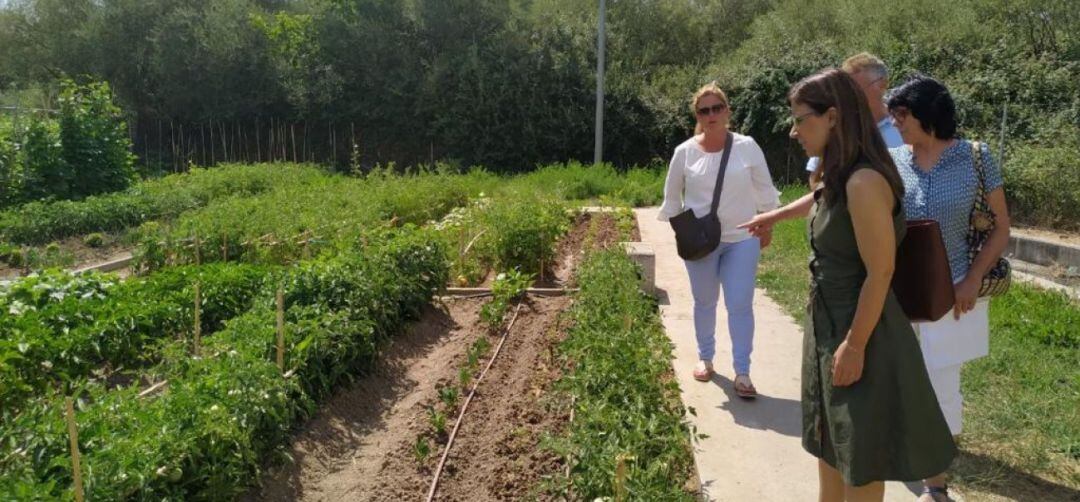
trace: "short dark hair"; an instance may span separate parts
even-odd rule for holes
[[[955,103],[948,90],[943,84],[932,78],[921,75],[916,75],[894,90],[887,101],[887,107],[891,110],[901,107],[907,108],[914,117],[919,120],[923,130],[939,139],[950,139],[955,137],[957,128]]]

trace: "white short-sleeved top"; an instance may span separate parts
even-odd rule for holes
[[[763,152],[754,139],[748,136],[733,133],[732,147],[717,212],[722,225],[722,242],[737,242],[751,237],[748,231],[735,228],[754,217],[757,213],[774,209],[779,206],[779,193],[773,184]],[[677,146],[670,162],[665,184],[665,197],[657,218],[665,221],[687,209],[692,209],[698,218],[705,216],[710,209],[723,152],[705,152],[694,137]]]

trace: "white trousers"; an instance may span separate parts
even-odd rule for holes
[[[960,384],[961,368],[964,362],[987,355],[989,350],[989,298],[979,298],[973,310],[955,320],[951,311],[938,321],[934,322],[913,323],[913,328],[918,336],[929,376],[941,409],[953,435],[959,434],[962,429],[962,414],[963,400]]]
[[[928,373],[938,401],[952,435],[956,436],[962,432],[962,419],[963,399],[960,382],[962,363],[951,366],[940,368],[928,368]]]

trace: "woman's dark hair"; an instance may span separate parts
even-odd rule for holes
[[[795,84],[788,93],[788,100],[791,105],[802,104],[808,106],[817,114],[825,114],[831,107],[836,109],[836,125],[830,130],[827,144],[814,177],[815,184],[824,180],[824,195],[828,204],[846,201],[846,185],[852,174],[859,167],[868,166],[878,172],[885,178],[896,197],[902,199],[904,192],[903,183],[896,166],[886,147],[869,107],[865,96],[856,83],[846,72],[836,69],[826,69]]]
[[[947,88],[940,82],[932,78],[921,75],[916,75],[892,92],[887,102],[887,106],[891,110],[902,107],[907,108],[910,112],[920,123],[923,130],[937,138],[945,140],[954,138],[956,131],[956,113],[955,104]]]

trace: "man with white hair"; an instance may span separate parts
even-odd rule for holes
[[[849,74],[858,85],[866,97],[873,117],[884,140],[887,148],[895,148],[904,145],[901,136],[890,118],[884,99],[889,84],[888,69],[882,60],[871,54],[864,52],[849,57],[843,62],[842,70]],[[811,157],[807,163],[806,170],[811,173],[815,171],[820,161],[819,157]]]

